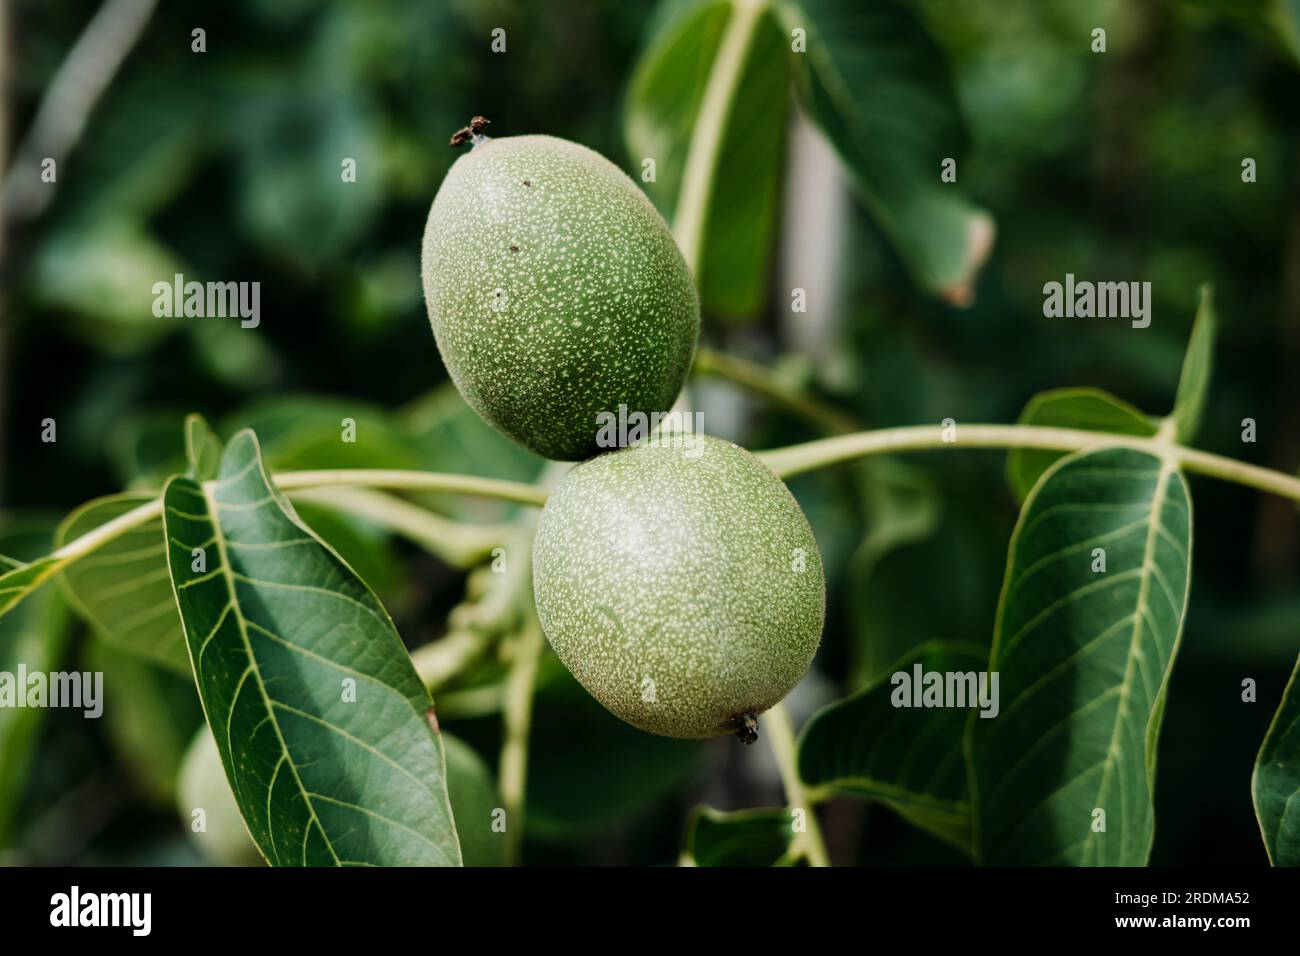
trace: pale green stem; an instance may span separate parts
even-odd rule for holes
[[[513,644],[509,672],[506,681],[503,705],[503,718],[505,737],[500,754],[499,779],[507,826],[506,855],[507,865],[516,866],[521,862],[524,825],[528,745],[536,675],[544,641],[539,623],[530,615],[531,620]]]
[[[522,483],[464,475],[411,471],[360,469],[286,472],[274,476],[279,488],[287,491],[306,488],[335,486],[358,487],[378,487],[394,489],[436,491],[490,497],[539,507],[545,503],[547,493],[544,488]],[[55,563],[50,573],[65,567],[132,530],[162,516],[162,502],[159,498],[144,503],[64,545],[51,555]]]
[[[89,532],[69,542],[54,552],[52,556],[60,567],[78,560],[133,529],[147,523],[162,514],[162,503],[160,498],[145,503],[111,520]]]
[[[502,711],[504,689],[502,684],[492,684],[486,686],[457,691],[444,692],[437,697],[437,712],[441,717],[454,719],[465,719],[485,717]]]
[[[513,573],[505,573],[504,565],[497,571],[489,572],[484,568],[472,573],[466,585],[467,600],[451,611],[448,617],[449,633],[440,639],[416,649],[411,656],[418,673],[431,691],[449,679],[490,648],[502,636],[517,626],[518,609],[531,606],[531,545],[535,524],[535,514],[523,512],[505,530],[501,557],[515,563]]]
[[[862,427],[854,418],[834,408],[810,398],[797,389],[788,387],[774,380],[771,371],[762,365],[701,346],[696,353],[694,370],[697,374],[715,376],[729,381],[766,399],[774,405],[787,410],[820,428],[833,433],[848,433],[857,431]]]
[[[409,490],[440,491],[488,497],[535,506],[543,506],[548,495],[544,489],[530,484],[464,475],[414,471],[370,469],[288,472],[274,475],[275,482],[283,491],[310,487],[347,486]]]
[[[952,441],[945,440],[945,429],[938,425],[910,426],[853,433],[760,453],[759,457],[783,478],[872,455],[934,449],[1021,448],[1062,451],[1125,447],[1172,459],[1184,470],[1225,480],[1300,501],[1300,478],[1280,472],[1157,439],[1071,429],[1018,425],[956,425]],[[468,476],[410,471],[364,470],[288,472],[274,476],[277,484],[284,490],[331,485],[441,491],[483,496],[538,506],[546,502],[545,488],[514,482]],[[61,568],[161,514],[161,500],[146,502],[63,546],[51,555]]]
[[[830,864],[815,812],[814,802],[804,786],[797,769],[795,740],[792,723],[783,703],[778,703],[762,715],[762,727],[776,760],[785,791],[788,806],[792,813],[802,812],[805,829],[795,835],[790,854],[792,859],[806,858],[811,866],[824,867]]]
[[[468,523],[451,519],[408,501],[383,492],[352,486],[305,488],[292,493],[293,500],[319,504],[341,512],[367,519],[421,547],[455,567],[466,568],[481,562],[505,540],[506,532],[504,527]]]
[[[1017,425],[956,425],[949,441],[943,427],[938,425],[914,426],[876,430],[829,438],[761,453],[759,457],[782,478],[873,455],[932,449],[1011,448],[1069,451],[1122,447],[1136,449],[1164,459],[1169,458],[1185,471],[1216,477],[1300,501],[1300,478],[1221,456],[1178,445],[1161,438],[1145,438],[1072,429]]]
[[[432,692],[483,654],[497,636],[489,631],[475,630],[463,630],[449,633],[435,641],[415,649],[411,654],[412,661],[417,673],[427,688]],[[438,699],[439,713],[442,713],[442,697]]]

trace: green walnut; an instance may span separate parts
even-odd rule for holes
[[[498,429],[543,457],[576,461],[597,453],[598,415],[626,410],[648,414],[670,410],[690,368],[699,330],[699,303],[692,277],[665,222],[629,177],[599,154],[575,143],[540,135],[494,138],[482,136],[482,117],[452,140],[475,144],[451,168],[433,201],[422,244],[422,278],[433,333],[452,379],[470,405]]]
[[[578,681],[612,713],[640,729],[669,737],[701,738],[733,733],[750,743],[756,738],[758,715],[778,702],[806,675],[819,644],[825,613],[825,580],[822,562],[811,528],[788,487],[752,454],[712,436],[657,436],[650,442],[598,456],[573,468],[555,488],[542,512],[534,544],[534,587],[539,617],[552,648]]]

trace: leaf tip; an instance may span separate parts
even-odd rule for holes
[[[983,210],[973,212],[965,222],[965,242],[964,265],[961,278],[940,288],[939,293],[942,300],[958,308],[969,308],[975,301],[974,283],[992,251],[996,237],[996,224],[992,216]]]

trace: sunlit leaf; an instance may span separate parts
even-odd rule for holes
[[[388,615],[366,584],[301,521],[269,479],[252,431],[242,431],[227,444],[216,483],[205,486],[186,476],[172,479],[164,492],[164,516],[172,578],[200,695],[238,805],[261,852],[274,865],[460,864],[461,857],[448,796],[441,739],[432,723],[432,704]]]
[[[61,580],[72,607],[105,640],[122,649],[148,658],[184,675],[191,671],[168,572],[162,519],[156,518],[128,531],[62,570]],[[62,546],[153,499],[154,495],[125,493],[92,500],[71,513],[60,525],[56,533],[56,544]]]

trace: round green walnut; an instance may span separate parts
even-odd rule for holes
[[[665,412],[673,405],[690,367],[699,331],[699,303],[692,277],[665,222],[631,179],[604,157],[578,144],[547,136],[488,138],[475,134],[473,150],[456,161],[440,187],[429,214],[422,247],[422,279],[433,332],[452,379],[470,405],[498,429],[543,457],[577,461],[596,453],[601,412]]]
[[[825,613],[825,572],[811,528],[787,486],[754,456],[731,443],[710,437],[657,436],[658,441],[600,455],[573,468],[550,495],[541,516],[534,544],[534,587],[539,617],[552,648],[578,681],[612,713],[642,730],[673,737],[704,738],[733,733],[752,743],[760,714],[780,701],[806,675],[819,644]]]

